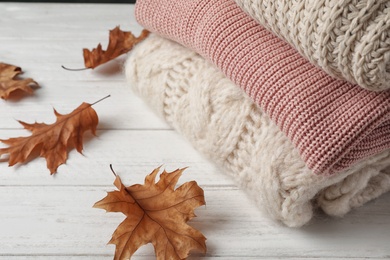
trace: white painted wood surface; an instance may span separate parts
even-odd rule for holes
[[[100,117],[98,138],[87,136],[83,156],[72,149],[66,165],[60,166],[56,175],[50,176],[43,158],[37,159],[26,164],[8,168],[5,162],[0,162],[0,260],[13,259],[72,259],[113,259],[114,245],[105,245],[124,216],[92,208],[93,203],[105,197],[106,191],[114,190],[113,177],[109,169],[109,163],[113,165],[126,184],[141,183],[146,174],[156,167],[163,164],[167,170],[189,166],[180,182],[194,179],[204,188],[207,204],[196,211],[198,216],[191,223],[207,236],[208,253],[204,255],[194,254],[190,259],[390,259],[390,196],[386,195],[349,214],[342,219],[333,219],[320,214],[307,226],[301,229],[290,229],[272,221],[260,212],[230,178],[194,150],[186,141],[152,113],[142,101],[134,95],[126,84],[121,68],[125,57],[118,59],[99,69],[76,72],[64,71],[61,65],[73,68],[83,67],[82,48],[93,48],[100,42],[106,47],[108,30],[118,25],[137,34],[142,31],[133,18],[133,5],[51,4],[0,3],[0,61],[21,66],[24,71],[24,77],[32,77],[42,85],[32,96],[25,96],[8,101],[0,100],[0,139],[27,134],[15,119],[31,122],[36,121],[50,123],[54,121],[53,106],[61,113],[68,113],[84,101],[91,103],[109,94],[110,98],[94,106]],[[141,248],[132,259],[154,259],[153,249],[150,245]]]

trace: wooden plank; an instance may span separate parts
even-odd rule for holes
[[[57,175],[50,176],[44,158],[38,158],[26,164],[7,168],[5,162],[1,163],[0,185],[22,186],[27,185],[54,185],[58,186],[71,185],[110,185],[113,181],[113,177],[109,168],[110,163],[122,177],[129,182],[143,182],[145,175],[161,165],[169,171],[185,167],[189,167],[183,176],[183,180],[195,179],[202,185],[235,186],[234,181],[223,173],[213,164],[204,158],[182,137],[177,133],[173,131],[138,130],[132,131],[107,129],[97,132],[97,139],[90,136],[86,138],[83,155],[74,150],[70,152],[67,163],[59,167]],[[0,132],[0,138],[27,134],[23,131],[5,130]]]
[[[6,100],[8,101],[0,100],[0,129],[24,129],[16,120],[20,120],[31,123],[35,121],[49,123],[53,123],[55,119],[53,108],[63,114],[70,113],[83,102],[92,103],[110,94],[111,97],[93,106],[100,118],[99,129],[159,129],[165,130],[172,129],[163,120],[156,116],[152,110],[137,96],[132,92],[129,86],[124,82],[117,82],[101,81],[96,83],[86,84],[80,83],[72,84],[61,82],[54,82],[49,84],[45,84],[32,96],[24,97],[22,101]]]
[[[352,213],[344,219],[336,220],[323,217],[302,230],[291,229],[279,225],[264,217],[248,200],[242,191],[220,188],[205,188],[207,205],[196,210],[197,217],[191,222],[193,226],[202,231],[208,239],[208,258],[245,257],[292,258],[296,257],[319,258],[325,259],[335,257],[343,258],[374,257],[386,259],[390,254],[387,237],[390,230],[390,222],[389,213],[384,209],[389,207],[390,201],[382,199]],[[104,210],[91,208],[93,204],[105,196],[105,192],[114,189],[110,186],[104,187],[52,187],[42,186],[20,187],[0,187],[1,207],[8,209],[0,211],[0,255],[6,256],[19,255],[43,256],[48,255],[64,255],[105,256],[113,254],[114,247],[106,244],[114,230],[124,217],[119,213],[105,213]],[[149,246],[141,248],[137,255],[144,256],[153,256],[153,249]]]
[[[58,4],[36,3],[1,3],[1,12],[2,22],[0,38],[6,38],[23,40],[28,38],[41,40],[59,38],[78,39],[82,38],[86,40],[90,39],[95,40],[95,31],[106,40],[106,29],[110,29],[118,25],[130,28],[135,31],[140,31],[141,27],[136,22],[134,15],[134,5],[128,4],[123,5],[97,4]]]

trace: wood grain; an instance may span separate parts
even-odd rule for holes
[[[124,56],[98,69],[78,72],[65,71],[61,67],[79,68],[83,66],[82,47],[93,48],[100,42],[106,47],[108,31],[118,25],[137,34],[142,30],[133,17],[134,5],[95,4],[54,4],[0,3],[0,53],[1,61],[21,66],[25,72],[23,76],[32,77],[42,85],[32,96],[21,97],[8,101],[0,100],[0,139],[29,134],[15,120],[36,121],[50,123],[54,121],[53,106],[61,113],[68,113],[84,101],[91,103],[111,93],[111,98],[94,106],[99,115],[100,121],[97,139],[87,135],[83,155],[71,150],[67,163],[59,167],[58,174],[50,176],[43,159],[34,160],[27,164],[9,168],[3,161],[0,165],[0,260],[41,259],[57,259],[61,260],[112,259],[114,250],[113,245],[106,245],[115,228],[125,218],[120,214],[106,213],[102,210],[92,208],[93,203],[104,197],[106,192],[114,189],[112,175],[108,166],[112,163],[116,171],[127,185],[143,182],[144,176],[161,164],[168,170],[189,166],[180,181],[196,180],[205,190],[207,204],[196,211],[198,217],[191,222],[207,236],[208,253],[204,256],[195,254],[190,259],[390,259],[390,196],[386,195],[340,219],[334,219],[319,213],[309,225],[301,229],[290,229],[268,219],[236,185],[234,179],[205,159],[182,137],[156,116],[127,86],[122,70]],[[150,245],[140,249],[133,259],[153,259],[153,249]]]

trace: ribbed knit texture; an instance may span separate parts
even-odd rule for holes
[[[303,58],[295,49],[269,32],[243,12],[233,0],[138,0],[136,6],[136,18],[145,28],[178,42],[194,50],[217,65],[230,79],[244,90],[269,116],[280,128],[297,148],[301,156],[309,168],[318,174],[330,174],[341,171],[363,159],[390,148],[390,92],[374,93],[343,81],[335,80]]]
[[[335,0],[331,1],[307,0],[235,0],[243,9],[261,24],[292,45],[303,55],[314,64],[320,67],[332,76],[350,81],[370,90],[382,90],[390,88],[390,0]]]
[[[338,174],[328,176],[313,174],[299,156],[298,152],[280,130],[246,94],[222,74],[218,69],[195,53],[180,45],[152,34],[137,46],[131,53],[126,64],[126,73],[129,84],[156,112],[181,133],[200,151],[214,162],[223,167],[224,172],[230,173],[257,204],[274,218],[290,226],[301,226],[311,219],[317,205],[330,215],[340,216],[389,190],[390,186],[390,152],[388,151],[362,161],[356,165]]]

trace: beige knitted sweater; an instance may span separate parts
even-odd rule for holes
[[[390,88],[390,0],[295,0],[233,0],[246,12],[261,24],[269,29],[281,38],[287,41],[309,60],[332,76],[350,81],[370,90],[382,90]]]
[[[200,151],[234,177],[242,188],[256,201],[260,208],[266,210],[273,218],[281,221],[289,226],[300,226],[306,223],[312,218],[314,209],[318,206],[330,215],[342,216],[353,208],[360,206],[390,189],[390,150],[360,162],[347,170],[331,176],[318,175],[309,170],[300,157],[298,152],[283,133],[278,128],[248,96],[228,79],[215,67],[195,53],[178,44],[151,34],[131,52],[126,65],[126,74],[130,85],[156,112],[181,133]]]

